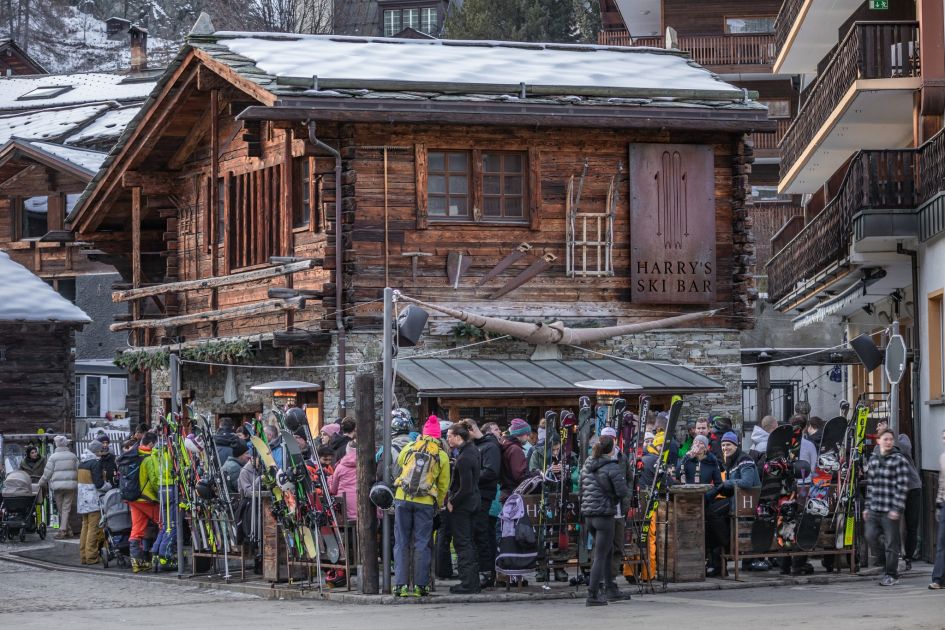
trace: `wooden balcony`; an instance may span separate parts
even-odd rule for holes
[[[796,292],[799,299],[804,297],[805,289],[817,290],[820,285],[818,279],[824,279],[849,264],[850,247],[855,239],[880,236],[875,230],[891,223],[876,220],[866,211],[874,210],[899,216],[903,214],[911,215],[945,189],[945,131],[941,131],[922,146],[914,149],[861,151],[854,155],[845,173],[835,196],[820,210],[816,199],[807,207],[808,215],[815,215],[789,242],[773,255],[767,266],[769,300],[774,304]],[[780,233],[776,240],[783,242]]]
[[[764,34],[723,34],[683,35],[679,36],[679,49],[684,52],[688,52],[697,63],[723,72],[725,67],[762,66],[770,67],[776,55],[775,39],[773,32]],[[626,29],[608,29],[599,31],[598,41],[600,45],[665,47],[665,37],[639,37],[631,39]]]
[[[777,50],[782,50],[787,42],[789,34],[800,12],[804,0],[784,0],[780,10],[775,21],[775,33],[774,33]]]
[[[865,109],[851,106],[850,91],[860,80],[881,79],[898,79],[920,76],[918,41],[918,24],[914,22],[859,22],[854,24],[814,83],[805,92],[806,97],[797,116],[781,142],[781,169],[782,189],[791,192],[810,192],[806,190],[788,190],[798,174],[794,167],[802,157],[806,161],[817,147],[809,148],[813,142],[826,142],[830,135],[829,125],[836,125],[844,112],[837,109],[842,105],[848,110]],[[877,116],[894,116],[898,110],[884,112],[880,103],[875,109],[879,110]],[[872,94],[882,92],[883,86],[875,81],[870,84]],[[889,82],[889,90],[895,90],[900,84]],[[875,124],[884,120],[864,120],[859,122]],[[896,146],[890,142],[881,146]],[[829,171],[837,170],[838,163]]]
[[[757,156],[766,157],[770,154],[773,155],[778,155],[778,148],[780,143],[793,121],[793,119],[787,118],[777,120],[777,130],[773,132],[756,132],[752,133],[753,145]],[[759,151],[765,152],[761,155]]]

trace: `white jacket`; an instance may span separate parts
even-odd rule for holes
[[[767,448],[768,439],[770,434],[759,425],[757,423],[754,427],[750,437],[750,448],[749,450],[761,453],[765,453]]]
[[[45,469],[40,481],[40,485],[48,485],[51,491],[77,490],[77,471],[79,460],[77,456],[67,447],[56,447],[55,451],[48,457]]]

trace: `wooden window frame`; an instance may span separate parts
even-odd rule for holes
[[[480,175],[476,183],[480,190],[479,195],[481,202],[481,221],[498,222],[512,224],[525,224],[529,223],[528,190],[528,155],[527,151],[491,150],[484,150],[477,155],[480,168]],[[505,210],[505,201],[507,197],[519,197],[521,205],[521,216],[513,217],[507,216]],[[506,177],[517,177],[521,178],[521,187],[519,195],[507,195],[505,191],[505,183]],[[506,172],[505,163],[505,158],[512,155],[518,156],[521,160],[521,169],[516,173]],[[500,216],[487,215],[485,211],[485,202],[487,198],[499,198]],[[485,167],[485,160],[488,155],[499,156],[501,161],[500,171],[495,172],[486,172]],[[500,192],[496,194],[487,194],[485,188],[485,178],[491,176],[498,176]]]
[[[282,170],[285,164],[274,164],[253,170],[238,172],[226,172],[222,178],[225,182],[223,192],[225,222],[223,251],[224,273],[228,274],[237,271],[245,271],[269,265],[269,257],[283,255],[283,222],[287,216],[291,219],[292,213],[285,212],[281,205],[284,200],[282,196]],[[289,169],[294,168],[294,164],[289,163]]]
[[[466,201],[466,214],[462,216],[434,215],[431,210],[429,217],[430,222],[443,223],[476,223],[476,205],[473,191],[476,186],[474,168],[475,155],[473,151],[462,149],[441,149],[437,148],[428,150],[427,195],[427,204],[432,206],[431,199],[442,197],[446,199],[446,212],[449,213],[449,202],[451,198],[459,199],[464,197]],[[451,177],[465,176],[466,180],[466,193],[451,194],[449,184]],[[445,181],[445,193],[434,193],[429,191],[429,178],[433,176],[443,176]],[[449,155],[460,155],[465,155],[466,165],[464,170],[450,170]],[[434,171],[430,165],[431,161],[428,155],[442,153],[444,157],[444,171]]]
[[[945,298],[945,290],[940,289],[929,293],[927,297],[928,313],[928,354],[929,400],[934,401],[945,400]]]
[[[308,155],[294,159],[295,176],[294,181],[295,186],[292,219],[292,228],[295,233],[309,231],[315,233],[322,231],[323,225],[321,207],[323,198],[322,189],[322,177],[317,174],[316,163],[316,156]],[[304,207],[305,192],[307,192],[309,201],[307,211]],[[297,224],[297,218],[304,217],[305,221]]]
[[[777,16],[769,14],[750,15],[736,14],[731,15],[724,15],[722,21],[723,33],[726,35],[760,35],[769,34],[774,32],[772,21],[772,31],[765,31],[741,33],[733,33],[728,30],[728,21],[731,19],[756,19],[769,18],[776,21]]]
[[[429,229],[431,222],[440,225],[469,225],[506,227],[511,226],[522,226],[534,231],[541,230],[541,158],[540,151],[534,147],[523,149],[457,149],[429,148],[423,144],[415,144],[415,180],[417,205],[416,212],[416,229]],[[510,220],[482,216],[482,153],[496,153],[521,153],[523,158],[523,218]],[[469,196],[472,204],[469,218],[449,217],[433,217],[429,211],[429,192],[428,185],[430,152],[459,152],[466,151],[470,157],[469,169],[471,177],[470,181]]]
[[[769,107],[769,118],[778,120],[791,119],[791,100],[788,98],[758,98],[758,103],[765,104],[774,102],[787,103],[787,114],[776,116],[771,114],[771,111]]]

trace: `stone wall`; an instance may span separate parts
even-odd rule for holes
[[[591,345],[591,350],[630,359],[675,362],[698,370],[701,374],[721,382],[726,388],[725,392],[688,395],[684,401],[684,417],[726,414],[741,422],[741,385],[738,332],[733,330],[707,329],[674,329],[618,338]],[[271,406],[270,395],[249,390],[252,385],[268,381],[294,379],[322,383],[325,389],[325,415],[330,422],[338,417],[337,368],[327,367],[337,362],[337,346],[334,342],[326,351],[295,351],[293,363],[301,367],[287,370],[233,367],[239,401],[229,405],[223,399],[227,368],[188,364],[182,365],[182,388],[193,390],[198,409],[219,414],[252,413]],[[469,347],[470,340],[459,341],[447,335],[425,335],[418,347],[400,349],[400,359],[446,350],[456,350],[435,355],[442,358],[527,359],[532,355],[535,346],[519,341],[505,339]],[[347,340],[347,413],[353,413],[355,375],[372,371],[375,375],[375,401],[377,410],[381,408],[382,382],[382,340],[379,332],[348,333]],[[420,407],[416,392],[402,381],[398,381],[395,390],[395,405],[406,407],[416,416]],[[167,370],[153,372],[152,392],[154,408],[161,409],[160,393],[169,389]],[[282,365],[283,350],[260,349],[252,360],[253,365]],[[563,358],[594,360],[602,356],[576,348],[561,347]]]

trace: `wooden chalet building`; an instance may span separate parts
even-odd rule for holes
[[[181,386],[202,410],[240,417],[270,405],[271,399],[248,386],[283,377],[315,382],[324,388],[310,398],[333,418],[351,404],[354,373],[380,370],[382,289],[390,285],[411,297],[487,315],[588,327],[647,320],[719,308],[693,328],[653,331],[553,353],[541,362],[526,343],[504,339],[471,347],[479,332],[446,317],[434,317],[418,347],[400,349],[398,402],[417,413],[432,410],[504,420],[519,414],[536,422],[545,408],[575,404],[578,379],[617,378],[634,381],[657,396],[686,391],[692,411],[739,413],[738,330],[751,325],[753,243],[744,205],[751,158],[744,134],[774,129],[761,105],[679,54],[643,49],[590,46],[213,32],[203,18],[141,112],[128,128],[68,218],[76,237],[129,262],[131,289],[114,295],[133,304],[133,321],[117,323],[146,351],[179,349],[197,362],[238,350],[235,369],[185,361]],[[154,414],[168,389],[166,370],[153,371]],[[522,255],[498,274],[488,273],[524,243]],[[316,366],[283,371],[258,366]],[[684,367],[649,364],[675,360]]]
[[[3,402],[3,412],[0,416],[0,433],[33,433],[37,431],[74,433],[72,422],[74,415],[73,349],[75,332],[91,322],[90,318],[79,308],[58,294],[38,277],[0,250],[0,365],[0,398]]]
[[[114,316],[128,308],[108,300],[112,284],[120,279],[113,265],[128,261],[108,258],[103,252],[90,249],[64,229],[65,218],[127,124],[155,84],[147,74],[78,73],[62,75],[0,77],[0,249],[92,317],[92,321],[73,336],[75,356],[81,372],[76,381],[76,416],[101,419],[107,412],[137,414],[137,396],[128,396],[128,373],[117,374],[113,366],[101,365],[113,359],[117,350],[126,346],[126,336],[107,329]]]
[[[16,41],[10,38],[0,38],[0,76],[27,75],[38,75],[47,74],[47,70],[16,43]]]

